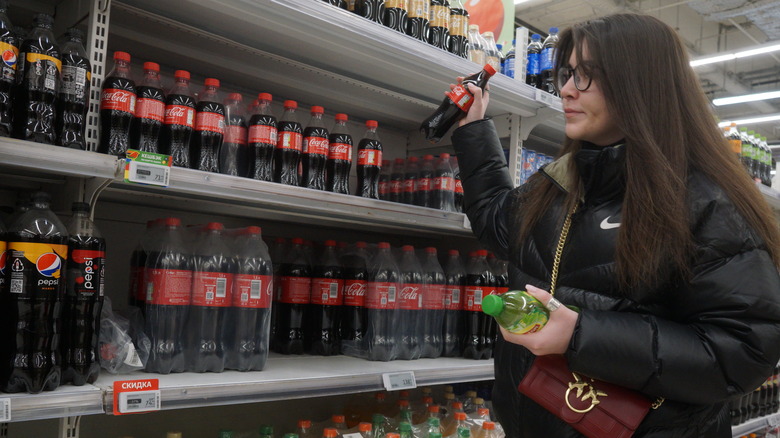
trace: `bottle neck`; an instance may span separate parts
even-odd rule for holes
[[[177,78],[172,90],[171,90],[170,94],[190,95],[190,84],[189,80],[182,78]]]
[[[161,84],[160,83],[159,73],[154,71],[146,71],[143,83],[144,86],[146,86],[160,89]]]
[[[113,73],[108,76],[111,76],[129,79],[130,75],[130,67],[128,62],[124,61],[116,61],[114,66]]]

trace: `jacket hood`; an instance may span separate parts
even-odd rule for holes
[[[582,149],[576,152],[566,154],[557,160],[541,168],[540,172],[548,177],[562,190],[569,193],[578,189],[582,196],[581,202],[587,200],[592,203],[597,204],[605,201],[622,197],[625,191],[625,151],[626,147],[622,144],[604,147],[599,147],[585,143]],[[568,170],[572,160],[576,166],[579,174],[579,180]]]

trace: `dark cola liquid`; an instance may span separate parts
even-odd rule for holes
[[[90,83],[89,78],[91,67],[88,59],[72,53],[63,54],[61,81],[57,104],[57,145],[75,149],[86,150],[85,130],[86,126],[86,115],[89,107]]]
[[[362,197],[374,199],[379,199],[379,191],[378,187],[381,168],[381,163],[382,145],[379,141],[367,139],[362,139],[358,145],[359,151],[359,160],[357,169],[358,177],[358,184],[357,195]],[[362,154],[365,158],[360,158]]]
[[[418,271],[402,272],[402,289],[399,294],[399,306],[396,312],[397,318],[397,329],[400,336],[398,344],[398,358],[408,360],[418,359],[421,355],[423,318],[424,314],[422,310],[417,308],[417,301],[422,293],[422,274]],[[403,307],[414,307],[413,309]]]
[[[250,158],[249,149],[247,143],[247,128],[245,116],[239,115],[234,115],[226,120],[226,129],[223,143],[219,150],[219,172],[225,174],[235,176],[248,177],[250,170]]]
[[[449,32],[449,37],[448,48],[449,52],[464,58],[468,58],[469,43],[468,40],[468,31],[469,17],[468,13],[465,9],[455,8],[451,10]]]
[[[0,136],[7,137],[11,136],[12,126],[12,93],[15,85],[19,55],[18,44],[12,30],[8,27],[9,23],[4,21],[0,21],[0,48],[2,48],[3,56],[2,62],[0,62]]]
[[[462,321],[463,327],[461,333],[461,343],[464,358],[473,359],[487,359],[491,357],[496,334],[495,321],[492,317],[480,311],[462,310]],[[474,286],[488,288],[495,288],[495,280],[492,274],[488,271],[478,274],[467,274],[466,279],[466,288]]]
[[[404,2],[401,0],[386,0],[383,21],[385,26],[405,34],[408,18],[408,11],[404,6]]]
[[[294,148],[282,148],[277,144],[274,153],[274,181],[288,185],[299,186],[298,167],[301,156],[301,150]],[[286,135],[293,137],[296,135],[302,137],[303,128],[299,122],[280,121],[278,125],[278,134],[280,141]]]
[[[203,171],[219,173],[219,161],[218,154],[224,138],[225,119],[225,108],[221,103],[205,101],[201,101],[196,106],[196,121],[190,151],[190,164],[191,168]]]
[[[382,309],[368,308],[367,311],[366,349],[369,360],[380,361],[389,361],[394,358],[396,346],[396,333],[398,321],[395,315],[396,311],[392,309]],[[390,294],[396,294],[395,285],[399,283],[399,273],[393,269],[378,269],[369,274],[367,298],[377,289],[377,284],[390,284],[391,291]]]
[[[338,7],[342,9],[347,9],[347,2],[344,0],[322,0],[325,2]]]
[[[424,279],[424,283],[427,287],[423,300],[422,339],[421,357],[426,358],[434,358],[442,356],[443,346],[443,333],[444,309],[442,309],[444,289],[446,282],[444,273],[439,269],[423,273]]]
[[[461,320],[462,313],[460,309],[465,285],[465,274],[452,263],[448,263],[446,275],[445,310],[443,328],[443,349],[442,356],[447,357],[457,357],[461,356],[460,338]]]
[[[391,173],[389,183],[389,191],[387,200],[392,202],[401,203],[403,200],[403,194],[404,180],[405,176],[402,169],[397,169],[397,171]]]
[[[426,207],[433,207],[433,180],[435,176],[434,170],[423,166],[418,174],[418,178],[417,189],[415,193],[415,205]]]
[[[302,178],[301,185],[311,189],[322,190],[326,190],[326,167],[328,151],[328,140],[329,134],[327,129],[320,127],[307,127],[303,133],[304,150],[302,156],[303,173]]]
[[[430,9],[431,18],[427,41],[431,45],[447,51],[449,47],[449,29],[450,9],[448,0],[431,0]]]
[[[195,100],[192,96],[177,94],[172,94],[167,96],[166,100],[164,124],[162,128],[160,147],[160,152],[172,156],[172,164],[175,166],[188,168],[190,161],[190,146],[195,119]]]
[[[60,79],[60,69],[56,61],[60,55],[58,47],[54,41],[43,37],[35,40],[27,39],[22,43],[18,60],[14,104],[14,137],[45,144],[55,144],[56,140],[56,104]]]
[[[109,77],[104,82],[101,97],[100,121],[101,127],[100,141],[98,151],[104,153],[123,157],[130,144],[129,135],[131,124],[134,118],[136,94],[135,84],[132,80],[118,77]]]
[[[283,298],[274,303],[276,309],[275,334],[274,346],[277,352],[283,354],[304,354],[304,326],[305,310],[308,305],[308,299],[303,302],[285,302],[281,300],[293,301]],[[279,273],[280,282],[279,286],[281,297],[292,293],[291,288],[310,289],[311,279],[309,266],[299,263],[282,264]]]
[[[131,126],[130,141],[132,148],[145,152],[158,153],[160,149],[159,145],[160,137],[164,119],[165,105],[165,98],[162,90],[157,88],[146,86],[139,86],[137,89],[136,114]]]
[[[430,16],[429,9],[429,0],[410,0],[409,4],[408,17],[406,25],[406,34],[418,40],[427,42],[427,36],[429,28],[429,20]]]
[[[254,114],[249,121],[249,140],[248,144],[252,159],[252,168],[251,172],[252,178],[262,181],[273,181],[274,151],[276,146],[277,130],[277,122],[275,117],[271,115]]]
[[[365,294],[367,287],[368,274],[365,258],[352,254],[343,257],[343,273],[345,281],[344,288],[344,301],[340,325],[340,335],[342,343],[358,348],[365,336],[367,320],[367,310],[364,305]]]
[[[312,303],[308,306],[306,313],[304,345],[305,351],[309,354],[327,356],[336,355],[340,353],[339,321],[341,317],[341,304],[337,302],[343,299],[343,289],[344,285],[341,268],[334,256],[327,265],[315,266],[312,271]],[[326,296],[330,298],[326,300],[321,300]]]
[[[381,24],[383,23],[385,6],[385,0],[356,0],[355,7],[355,13],[368,19]]]
[[[327,184],[327,190],[336,193],[349,194],[349,178],[352,162],[352,154],[353,140],[350,134],[337,134],[331,133],[329,136],[329,154],[326,166]]]
[[[418,170],[415,170],[404,173],[403,186],[403,191],[402,202],[409,205],[414,205],[415,197],[415,190],[419,172]]]

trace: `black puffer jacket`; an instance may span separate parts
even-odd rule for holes
[[[642,392],[654,399],[662,395],[666,400],[660,408],[649,412],[635,437],[731,437],[727,399],[755,389],[770,375],[780,356],[780,279],[776,268],[762,244],[718,187],[699,173],[693,172],[688,181],[690,212],[679,212],[690,219],[697,245],[691,280],[685,284],[667,284],[632,301],[616,293],[614,256],[624,191],[625,146],[586,149],[548,165],[541,172],[561,186],[561,201],[567,186],[583,184],[585,198],[574,217],[561,264],[556,296],[561,302],[582,308],[566,355],[571,370]],[[510,288],[522,288],[529,283],[548,290],[554,250],[560,233],[561,203],[555,204],[519,249],[511,244],[515,212],[514,189],[492,120],[481,120],[456,129],[452,138],[458,155],[465,194],[465,206],[475,234],[482,244],[510,262]],[[493,398],[494,409],[509,438],[579,437],[579,433],[516,391],[534,356],[526,349],[499,339],[494,352],[496,377]],[[565,160],[575,159],[582,181],[567,181]]]

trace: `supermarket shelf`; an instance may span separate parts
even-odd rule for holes
[[[58,388],[54,391],[37,394],[0,394],[0,399],[7,398],[11,400],[11,422],[89,415],[104,413],[103,400],[103,392],[98,388],[92,385],[86,385],[78,387],[66,385]]]
[[[106,413],[113,413],[113,383],[117,381],[159,378],[162,410],[270,401],[336,395],[380,390],[384,389],[382,375],[386,373],[413,371],[418,386],[494,379],[493,360],[480,360],[441,358],[410,361],[374,362],[345,356],[323,357],[301,356],[284,356],[272,354],[263,371],[243,373],[234,371],[199,374],[188,373],[164,375],[141,373],[114,376],[103,374],[95,384],[106,393]]]
[[[780,192],[772,188],[766,186],[762,184],[757,184],[757,186],[767,202],[774,211],[780,213]]]
[[[780,424],[780,413],[774,413],[769,415],[751,420],[736,426],[732,426],[732,437],[737,438],[761,430],[767,427],[773,427]]]

